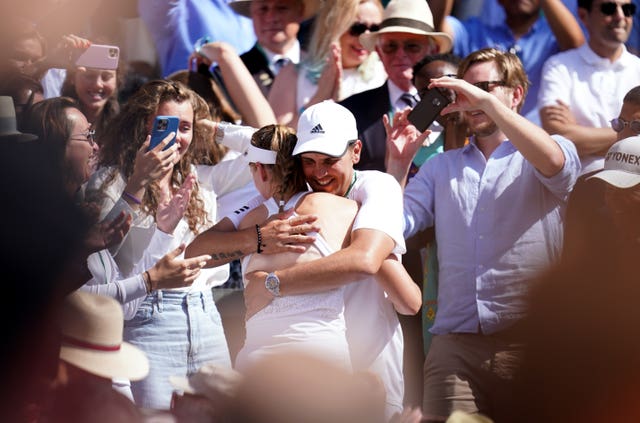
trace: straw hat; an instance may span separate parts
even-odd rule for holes
[[[436,33],[432,13],[426,0],[391,0],[385,9],[383,15],[383,20],[378,31],[374,32],[368,32],[360,35],[359,40],[366,49],[370,51],[374,51],[378,35],[382,33],[404,33],[429,36],[433,38],[439,46],[439,52],[442,53],[448,52],[452,46],[452,42],[451,38],[448,34],[441,32]]]
[[[12,97],[8,96],[0,96],[0,142],[11,141],[24,142],[37,140],[37,135],[23,133],[17,130],[16,117],[14,103]]]
[[[121,305],[113,298],[76,291],[66,298],[60,314],[60,327],[62,335],[62,343],[60,351],[60,359],[88,372],[106,378],[120,378],[134,380],[143,379],[149,372],[148,360],[143,352],[129,343],[123,342],[123,313]]]
[[[229,3],[229,5],[236,13],[249,18],[252,18],[250,10],[250,7],[253,0],[236,0]],[[303,21],[309,19],[316,14],[319,7],[320,0],[299,0],[303,2],[304,8],[303,15],[301,20]]]

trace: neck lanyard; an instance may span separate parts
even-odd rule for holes
[[[347,198],[352,189],[357,179],[357,174],[355,170],[354,171],[352,180],[346,192],[343,196],[343,197]]]

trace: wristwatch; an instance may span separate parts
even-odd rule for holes
[[[280,295],[280,281],[276,274],[274,273],[269,273],[265,279],[265,288],[270,292],[271,292],[274,297],[279,297]]]

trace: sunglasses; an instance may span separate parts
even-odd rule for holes
[[[600,4],[600,10],[602,14],[606,16],[610,16],[614,15],[617,11],[618,6],[620,6],[622,10],[625,17],[630,17],[636,13],[636,5],[633,3],[628,3],[620,5],[615,2],[606,2]]]
[[[615,118],[610,121],[611,126],[614,131],[618,133],[622,131],[627,126],[629,126],[631,130],[637,134],[640,134],[640,120],[627,121],[622,118]]]
[[[484,91],[489,92],[494,88],[497,86],[506,86],[506,82],[504,81],[482,81],[471,84],[483,90]]]
[[[395,54],[398,50],[398,49],[402,48],[406,54],[419,54],[423,52],[426,47],[425,44],[422,44],[415,41],[407,41],[401,44],[395,41],[391,41],[381,45],[381,49],[384,54],[389,55]]]
[[[377,24],[366,25],[365,23],[357,22],[356,22],[348,30],[350,35],[356,37],[366,32],[367,30],[371,32],[375,32],[379,30],[380,26]]]

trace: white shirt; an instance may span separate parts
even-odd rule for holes
[[[278,60],[283,58],[288,60],[297,65],[300,61],[301,51],[299,41],[296,40],[293,46],[287,51],[283,55],[275,53],[260,45],[260,47],[266,56],[270,69],[276,76],[278,72],[275,65]]]
[[[623,45],[622,55],[614,62],[599,56],[587,44],[552,56],[544,64],[538,100],[538,108],[556,104],[558,99],[569,105],[578,125],[589,127],[605,128],[610,126],[610,120],[618,116],[626,93],[633,87],[640,85],[640,58],[628,52]],[[582,174],[601,169],[604,164],[604,156],[581,156]]]
[[[403,110],[409,106],[401,98],[405,92],[401,89],[388,78],[388,87],[390,103],[392,104],[393,110],[394,113]],[[408,93],[414,96],[418,101],[419,97],[416,88],[412,86]]]

